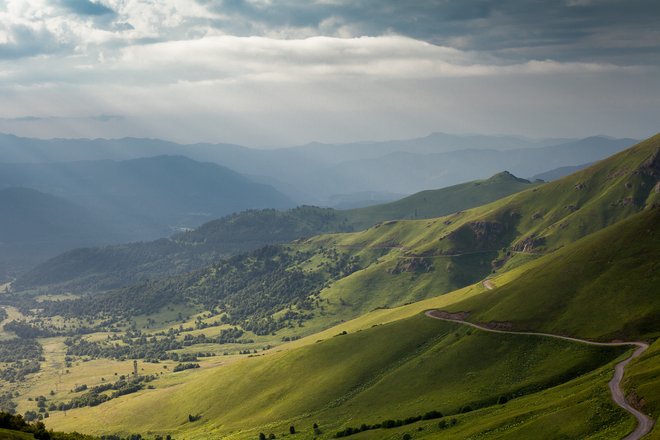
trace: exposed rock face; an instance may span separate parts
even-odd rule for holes
[[[637,171],[642,174],[648,175],[653,177],[660,178],[660,149],[656,149],[654,153],[644,162],[640,166]]]
[[[514,245],[511,249],[517,252],[534,252],[540,247],[544,245],[546,241],[545,237],[539,237],[529,236],[520,242]]]
[[[472,222],[467,225],[474,235],[474,240],[481,244],[492,245],[496,244],[503,233],[507,230],[506,225],[496,222],[479,221],[475,222]]]
[[[625,197],[625,198],[617,200],[616,202],[612,202],[610,205],[614,207],[619,206],[629,206],[634,204],[634,201],[632,197]]]
[[[405,273],[403,272],[412,273],[420,273],[431,272],[434,268],[430,259],[426,258],[406,258],[398,261],[396,267],[390,270],[390,273],[394,274]]]
[[[509,233],[518,217],[517,213],[510,216],[504,216],[504,221],[498,221],[494,220],[486,221],[474,221],[462,225],[457,229],[446,235],[446,239],[450,240],[453,247],[439,252],[446,255],[488,250],[493,251],[508,245]]]

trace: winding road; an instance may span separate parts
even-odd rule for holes
[[[654,420],[631,406],[626,400],[621,384],[625,371],[625,367],[634,359],[640,356],[644,351],[648,349],[649,345],[644,342],[597,342],[576,338],[546,333],[532,332],[522,332],[494,329],[465,321],[459,318],[455,318],[449,313],[436,310],[430,310],[425,312],[426,316],[434,319],[461,324],[484,331],[494,333],[521,335],[527,335],[560,339],[595,346],[608,346],[612,347],[625,346],[633,346],[637,347],[631,356],[620,362],[615,365],[614,375],[608,384],[614,402],[637,419],[637,428],[622,440],[638,440],[650,432],[654,425]],[[490,290],[492,287],[483,283]]]

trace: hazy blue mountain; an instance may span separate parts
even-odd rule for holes
[[[532,177],[531,176],[531,180],[542,180],[547,182],[552,181],[571,174],[592,165],[592,163],[586,163],[581,165],[571,166],[567,166],[555,168],[542,173],[537,174]]]
[[[45,259],[72,248],[82,246],[116,241],[122,237],[113,230],[113,226],[86,209],[68,200],[28,188],[5,188],[0,191],[0,262],[0,281]]]
[[[604,137],[593,137],[580,140],[562,139],[531,140],[513,136],[462,136],[438,133],[421,138],[402,140],[340,144],[322,144],[316,143],[286,148],[263,150],[228,144],[203,144],[183,145],[159,140],[127,138],[112,140],[99,139],[53,140],[26,139],[8,135],[0,135],[0,162],[49,162],[108,159],[119,160],[158,155],[183,155],[195,160],[217,163],[248,176],[256,181],[270,185],[299,203],[330,205],[329,200],[335,194],[351,195],[367,192],[409,194],[429,188],[443,187],[473,179],[485,178],[503,169],[507,169],[518,175],[529,176],[554,168],[594,162],[635,143],[633,139],[615,139]]]
[[[98,216],[115,225],[117,230],[122,231],[126,240],[149,239],[170,234],[179,228],[195,227],[209,220],[246,209],[279,208],[291,207],[293,203],[285,196],[270,186],[254,182],[246,177],[227,168],[211,163],[201,163],[182,156],[159,156],[123,161],[85,161],[58,163],[0,164],[0,188],[19,186],[28,187],[69,199],[93,212]]]
[[[458,135],[436,132],[424,137],[411,139],[373,142],[360,142],[341,144],[312,143],[282,150],[291,152],[295,151],[298,155],[329,164],[337,164],[350,160],[375,158],[395,152],[404,152],[416,154],[426,154],[443,153],[466,149],[483,149],[506,150],[543,147],[576,141],[578,139],[560,138],[533,140],[518,136],[496,135]]]
[[[614,139],[603,137],[592,137],[561,145],[501,151],[489,149],[485,150],[469,149],[436,154],[421,155],[404,152],[393,153],[376,159],[360,160],[343,163],[332,168],[340,181],[344,178],[353,180],[359,175],[360,182],[354,184],[356,188],[365,189],[377,188],[382,191],[413,193],[427,188],[448,186],[462,180],[479,178],[491,175],[502,169],[506,169],[517,175],[529,176],[562,166],[573,166],[602,159],[628,147],[637,141],[630,139]]]

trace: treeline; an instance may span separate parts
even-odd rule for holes
[[[192,354],[170,352],[186,347],[199,344],[226,343],[253,343],[252,339],[235,339],[231,336],[242,335],[242,331],[238,329],[226,329],[226,333],[214,338],[202,334],[198,335],[185,335],[182,341],[177,340],[173,333],[159,337],[155,336],[147,337],[138,332],[137,334],[129,332],[120,339],[111,339],[104,341],[89,341],[81,337],[69,338],[64,341],[67,348],[67,356],[85,356],[93,358],[108,358],[120,360],[133,359],[144,359],[150,362],[169,360],[185,362],[196,361],[198,357],[214,356],[213,353],[200,352]]]
[[[184,343],[172,337],[158,339],[154,338],[139,337],[141,338],[124,340],[125,344],[115,344],[104,342],[91,342],[81,338],[70,338],[65,340],[68,356],[87,356],[93,358],[107,358],[121,360],[131,359],[164,360],[172,360],[176,361],[180,360],[180,356],[176,353],[167,353],[171,350],[176,350],[184,347]]]
[[[90,407],[97,406],[105,402],[121,396],[133,393],[144,389],[146,383],[153,381],[156,377],[152,375],[146,376],[139,376],[129,379],[124,377],[113,383],[108,383],[92,387],[86,392],[80,396],[74,398],[67,402],[61,402],[57,404],[51,404],[48,408],[49,411],[66,411],[71,409],[89,406]],[[106,392],[113,391],[110,393]]]
[[[33,437],[38,440],[99,440],[99,438],[97,437],[75,433],[68,433],[54,432],[51,430],[47,430],[43,422],[29,423],[20,415],[15,415],[5,412],[0,412],[0,428],[20,432],[33,434]]]
[[[69,336],[90,334],[100,330],[99,328],[93,328],[85,326],[78,326],[74,328],[63,330],[65,329],[48,327],[46,323],[40,321],[33,323],[22,320],[13,320],[4,325],[4,329],[14,333],[20,338],[29,339],[50,337],[59,336]]]
[[[441,412],[433,410],[421,415],[414,416],[403,419],[389,419],[373,425],[363,424],[359,427],[348,427],[336,433],[334,437],[339,438],[357,434],[365,431],[379,429],[390,429],[407,425],[424,420],[430,420],[442,418],[444,416]],[[448,421],[444,420],[438,425],[442,428],[452,426],[456,423],[456,419],[453,418]]]
[[[22,340],[14,339],[4,340],[0,341],[0,362],[13,362],[23,360],[30,360],[39,359],[42,355],[43,350],[40,344],[35,339],[26,339]]]
[[[40,361],[43,360],[42,355],[42,347],[35,339],[12,339],[10,340],[0,341],[0,363],[6,363],[0,369],[0,379],[13,383],[23,381],[28,374],[37,373],[40,369]]]
[[[173,372],[177,372],[182,371],[189,369],[197,369],[201,366],[197,363],[179,363],[174,367]]]

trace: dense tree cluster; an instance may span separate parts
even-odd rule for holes
[[[23,360],[30,360],[39,359],[42,354],[42,347],[36,340],[32,339],[23,340],[13,339],[0,341],[0,362],[11,362]]]
[[[208,310],[223,310],[222,322],[239,326],[246,331],[251,331],[259,335],[269,334],[295,322],[301,323],[312,316],[316,296],[328,281],[351,273],[359,268],[358,260],[333,250],[321,249],[326,261],[320,269],[313,271],[304,271],[299,266],[313,256],[312,252],[295,252],[283,246],[266,246],[250,253],[233,257],[201,271],[157,281],[151,281],[124,289],[68,301],[45,301],[39,304],[45,316],[90,317],[106,318],[111,316],[128,318],[132,316],[149,314],[171,305],[182,304],[198,305]],[[276,312],[288,308],[287,313],[275,320],[272,315]]]
[[[441,418],[444,416],[441,412],[433,410],[428,412],[423,415],[412,416],[405,419],[389,419],[373,425],[363,424],[359,427],[349,427],[337,432],[335,438],[345,437],[365,431],[377,429],[389,429],[403,426],[423,420],[431,420]]]
[[[177,372],[182,371],[189,369],[196,369],[201,367],[198,363],[179,363],[174,367],[173,372]]]
[[[144,389],[145,384],[154,380],[156,376],[150,375],[148,376],[139,376],[129,379],[124,378],[112,383],[107,383],[89,388],[89,390],[80,396],[74,398],[68,402],[61,402],[58,404],[51,404],[48,408],[49,411],[66,411],[75,408],[85,407],[87,406],[91,407],[99,405],[109,400]]]
[[[0,341],[0,362],[5,363],[0,369],[0,379],[10,382],[18,382],[23,381],[26,375],[38,372],[40,369],[40,360],[42,360],[42,347],[36,340],[32,339],[10,339],[12,340]]]
[[[16,396],[11,392],[0,392],[0,411],[12,414],[14,414],[17,406],[13,399]]]
[[[173,337],[162,338],[158,339],[154,337],[148,338],[143,336],[135,339],[127,338],[121,343],[110,343],[97,341],[93,342],[87,340],[83,338],[69,338],[65,340],[68,356],[87,356],[93,358],[108,358],[121,360],[132,359],[146,359],[154,361],[159,360],[180,360],[178,353],[169,353],[170,350],[176,350],[184,347],[184,343],[177,340]]]

